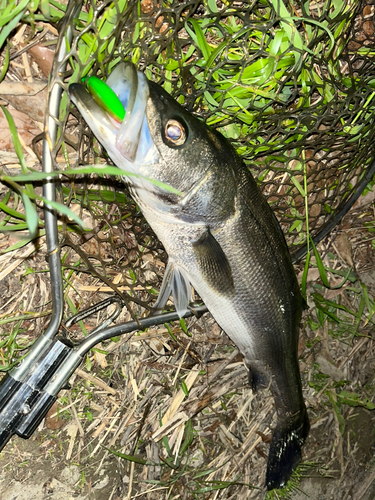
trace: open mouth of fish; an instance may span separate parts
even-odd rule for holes
[[[121,63],[114,70],[107,79],[106,84],[118,97],[125,111],[125,118],[121,122],[110,114],[89,92],[84,84],[73,84],[68,88],[72,100],[95,135],[101,142],[116,165],[127,171],[139,173],[139,165],[153,164],[158,161],[159,155],[152,139],[147,120],[147,103],[149,96],[149,87],[147,77],[130,63]]]

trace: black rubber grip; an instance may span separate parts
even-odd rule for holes
[[[16,380],[17,370],[6,375],[0,384],[0,450],[4,447],[12,435],[17,434],[23,438],[29,438],[45,416],[50,408],[57,398],[57,394],[51,394],[45,390],[56,371],[64,364],[72,349],[56,339],[42,352],[35,362],[23,375],[21,380]]]
[[[28,408],[24,409],[24,415],[15,428],[15,432],[22,438],[27,439],[31,436],[54,403],[58,397],[52,396],[44,392],[39,394],[37,401],[34,401],[33,408],[29,410]]]

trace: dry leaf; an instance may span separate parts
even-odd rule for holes
[[[313,282],[317,281],[320,277],[320,273],[318,268],[312,268],[310,267],[308,271],[307,280],[307,282]],[[298,275],[298,282],[301,284],[304,271],[301,271]]]
[[[26,85],[24,83],[13,89],[14,93],[9,93],[13,90],[10,88],[5,90],[10,92],[2,93],[2,83],[0,86],[0,93],[5,101],[19,111],[29,116],[33,120],[42,123],[44,122],[45,111],[48,95],[48,89],[46,84],[38,84],[34,86],[30,84]],[[39,134],[42,129],[37,129]],[[39,89],[38,91],[34,93],[35,89]]]
[[[360,209],[367,206],[374,202],[375,198],[375,190],[367,192],[365,196],[360,196],[356,203],[355,202],[354,208],[355,210]]]
[[[334,381],[338,382],[346,379],[346,375],[344,371],[333,364],[324,357],[322,355],[318,355],[316,358],[316,363],[318,363],[321,371],[323,373],[330,376]]]
[[[95,361],[99,364],[99,366],[103,369],[107,368],[108,364],[106,360],[106,356],[105,354],[101,352],[95,351],[94,354]],[[96,346],[99,349],[103,349],[102,345],[101,343]]]
[[[8,81],[4,81],[0,83],[0,94],[5,100],[7,96],[11,95],[24,96],[32,96],[37,94],[47,87],[47,81],[19,82]]]
[[[21,136],[27,146],[30,146],[34,137],[40,133],[40,129],[36,127],[35,123],[28,115],[10,107],[9,110],[12,116],[19,135]],[[14,151],[13,143],[12,141],[8,123],[3,113],[0,113],[0,150],[5,151]]]
[[[325,291],[325,298],[329,300],[333,300],[335,298],[339,295],[340,295],[344,292],[346,287],[342,287],[340,288],[334,288]],[[341,283],[332,283],[332,287],[337,286]]]
[[[352,255],[352,246],[349,238],[346,233],[342,232],[343,233],[339,233],[334,242],[334,246],[336,249],[341,259],[350,267],[354,268],[354,265]]]
[[[48,429],[56,430],[61,428],[64,424],[66,422],[57,415],[56,414],[58,409],[58,405],[57,400],[52,406],[46,415],[45,424]]]
[[[44,75],[48,77],[51,73],[54,55],[55,55],[55,51],[48,48],[42,45],[37,45],[30,48],[28,51],[33,58],[36,62]]]
[[[163,344],[160,340],[156,339],[149,339],[151,340],[146,340],[146,344],[154,351],[152,352],[156,352],[160,355],[164,355],[166,352],[166,351]]]

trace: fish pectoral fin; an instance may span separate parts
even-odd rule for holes
[[[304,443],[309,431],[310,425],[306,409],[304,406],[299,413],[288,420],[283,420],[279,421],[273,434],[268,457],[266,477],[266,485],[268,490],[285,486],[295,468],[302,459],[301,448]]]
[[[189,303],[192,301],[192,292],[189,278],[185,270],[178,266],[173,261],[169,260],[167,266],[164,276],[159,295],[153,307],[155,309],[163,309],[172,292],[172,294],[176,310],[181,319],[188,310]]]
[[[231,268],[227,258],[223,250],[208,228],[200,237],[200,238],[192,243],[195,257],[202,277],[207,284],[218,294],[229,296],[234,293],[234,283]]]

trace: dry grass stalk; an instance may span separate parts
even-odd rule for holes
[[[162,420],[163,426],[175,415],[186,395],[182,389],[180,389],[174,398],[167,412],[164,416]],[[190,391],[199,374],[201,368],[199,366],[191,370],[186,379],[185,383],[188,390]]]
[[[21,264],[34,252],[38,249],[41,251],[45,250],[44,246],[39,243],[36,247],[32,241],[27,247],[27,251],[23,252],[21,256],[12,262],[10,262],[14,257],[13,253],[5,254],[2,257],[1,262],[3,270],[0,274],[0,281],[10,274]]]
[[[103,389],[113,395],[117,395],[117,391],[116,390],[112,388],[103,381],[97,377],[92,375],[92,374],[87,373],[80,369],[79,368],[76,372],[80,377],[85,379],[89,381],[95,385]]]
[[[70,434],[70,439],[66,456],[66,460],[70,460],[72,456],[75,441],[78,430],[78,427],[76,423],[72,423],[68,426],[67,431],[69,436]]]
[[[68,393],[69,406],[70,406],[73,417],[75,421],[77,427],[82,438],[85,434],[79,419],[75,406],[78,402],[79,401],[72,402],[70,393]]]
[[[109,412],[107,416],[103,419],[103,417],[101,420],[102,422],[98,428],[93,432],[92,437],[95,438],[99,436],[105,428],[117,409],[116,407],[113,407]]]

